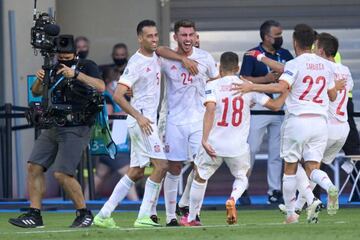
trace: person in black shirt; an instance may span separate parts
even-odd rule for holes
[[[266,129],[269,137],[268,160],[267,168],[268,194],[268,204],[275,204],[282,203],[281,183],[282,173],[282,161],[280,158],[280,129],[282,121],[282,116],[276,115],[253,115],[251,118],[250,133],[248,138],[248,142],[250,146],[251,158],[251,166],[253,166],[255,159],[255,155],[259,152]],[[283,42],[281,25],[277,22],[273,20],[268,20],[263,23],[260,28],[260,35],[262,42],[256,47],[249,50],[257,50],[261,52],[266,56],[276,61],[284,63],[294,58],[289,51],[281,47]],[[275,71],[267,66],[263,63],[250,56],[244,55],[240,73],[241,76],[255,83],[269,84],[270,83],[276,82],[281,73]],[[250,200],[247,196],[247,192],[245,192],[240,200],[241,204],[250,204]],[[257,110],[266,110],[261,106],[257,105],[252,109]],[[251,173],[251,169],[248,174],[248,177]]]
[[[91,120],[87,121],[83,120],[76,121],[68,120],[61,126],[54,126],[49,129],[43,130],[41,134],[35,142],[27,167],[28,175],[27,181],[30,198],[30,207],[27,213],[21,215],[17,218],[8,219],[10,223],[16,226],[26,228],[32,228],[43,227],[43,223],[41,213],[41,201],[45,191],[45,183],[44,172],[51,167],[54,171],[54,176],[67,195],[74,203],[76,210],[76,217],[70,227],[90,227],[93,220],[93,216],[90,210],[87,209],[81,187],[75,177],[76,170],[77,166],[81,159],[83,151],[89,143],[90,138]],[[86,91],[90,89],[94,91],[102,92],[106,89],[104,83],[100,78],[97,65],[93,61],[87,60],[76,60],[75,49],[69,52],[62,52],[57,54],[58,64],[51,74],[51,87],[57,83],[54,89],[55,95],[68,91],[66,99],[70,99],[66,104],[72,105],[73,109],[82,109],[82,100],[75,92]],[[40,70],[36,73],[37,79],[32,87],[33,95],[41,95],[42,91],[42,82],[44,78],[44,70]],[[70,81],[61,81],[61,79],[71,79],[74,84],[68,84]],[[63,82],[67,82],[67,84],[62,84]],[[54,95],[50,98],[54,99]]]

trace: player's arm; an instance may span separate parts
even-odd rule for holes
[[[169,48],[164,46],[159,46],[156,51],[156,54],[164,58],[165,58],[181,62],[184,67],[193,75],[197,75],[198,73],[197,63],[193,60],[181,55]]]
[[[263,106],[270,109],[271,110],[276,111],[280,111],[285,102],[286,99],[288,95],[289,91],[284,91],[279,97],[275,99],[269,99]]]
[[[131,106],[129,102],[126,100],[125,95],[127,92],[129,87],[120,83],[119,83],[116,88],[115,92],[113,96],[114,101],[121,107],[121,109],[136,119],[142,131],[146,133],[147,135],[151,135],[151,134],[153,130],[151,126],[152,122],[147,118],[142,115],[141,113]]]
[[[258,50],[254,50],[250,51],[247,52],[246,55],[251,56],[257,59],[257,61],[262,62],[268,66],[274,71],[281,74],[282,73],[284,72],[284,67],[285,65],[281,63],[267,57],[262,53]]]
[[[203,124],[203,131],[202,144],[207,153],[212,157],[216,157],[216,153],[214,149],[208,143],[208,138],[211,130],[213,126],[214,119],[215,117],[216,103],[212,101],[210,101],[205,103],[206,105],[206,110],[204,115]]]
[[[249,92],[254,92],[273,93],[282,93],[288,90],[289,88],[289,84],[285,81],[281,81],[280,79],[279,83],[265,84],[254,84],[248,81],[246,80],[248,79],[240,78],[245,81],[244,82],[239,84],[240,83],[233,83],[233,88],[231,89],[235,91],[234,95],[235,94],[243,94]]]

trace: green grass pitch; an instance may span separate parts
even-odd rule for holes
[[[360,208],[352,209],[341,209],[337,215],[333,216],[328,216],[325,211],[320,213],[320,222],[317,224],[306,224],[305,214],[302,215],[299,224],[286,225],[282,224],[285,216],[274,210],[239,210],[238,213],[239,220],[237,225],[232,226],[228,226],[225,221],[225,211],[203,211],[201,215],[202,222],[204,226],[200,227],[187,228],[183,227],[164,227],[153,229],[136,229],[132,226],[136,216],[136,212],[117,212],[113,214],[114,219],[120,227],[119,229],[104,229],[93,227],[86,229],[74,229],[68,228],[74,218],[74,213],[43,212],[43,217],[45,228],[39,229],[23,229],[15,227],[7,223],[8,217],[16,217],[20,213],[0,213],[0,240],[31,239],[29,240],[46,239],[60,239],[64,240],[77,239],[101,239],[136,240],[134,239],[147,240],[154,239],[158,240],[183,239],[187,240],[194,239],[198,240],[203,239],[207,240],[214,239],[222,240],[235,239],[271,239],[278,240],[285,239],[296,240],[300,239],[317,240],[343,239],[350,240],[360,239]],[[164,224],[165,217],[164,212],[160,212],[159,216],[162,224]]]

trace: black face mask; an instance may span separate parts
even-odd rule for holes
[[[60,63],[58,64],[63,64],[68,67],[71,67],[76,64],[76,59],[71,59],[73,60],[61,60],[57,61]]]
[[[283,38],[281,37],[277,37],[275,38],[274,39],[274,44],[273,42],[272,46],[275,50],[279,50],[281,47],[283,43]]]
[[[127,59],[125,58],[118,58],[120,59],[113,58],[113,60],[115,64],[115,65],[120,66],[122,66],[126,64],[127,63]]]
[[[81,59],[86,59],[87,56],[89,52],[88,50],[84,51],[79,51],[78,53],[78,57]]]

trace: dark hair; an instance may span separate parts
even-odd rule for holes
[[[331,57],[329,56],[335,57],[336,54],[338,50],[339,44],[338,39],[330,34],[325,32],[323,33],[318,34],[316,39],[317,41],[318,48],[322,48],[324,50],[327,57]]]
[[[303,24],[299,24],[295,26],[293,34],[293,37],[296,42],[301,49],[311,49],[313,44],[315,40],[315,34],[313,29],[309,25]]]
[[[260,27],[260,36],[263,41],[265,37],[265,35],[266,35],[270,33],[271,26],[272,27],[281,27],[280,23],[274,20],[268,20],[264,22]]]
[[[89,39],[87,37],[83,36],[79,36],[75,38],[75,43],[77,46],[77,43],[81,41],[86,41],[84,42],[90,43]]]
[[[193,21],[186,19],[182,19],[184,20],[180,20],[176,22],[175,21],[174,28],[174,32],[177,33],[179,31],[180,27],[188,28],[192,28],[196,31],[195,23]]]
[[[239,62],[239,59],[237,54],[233,52],[225,52],[221,55],[220,59],[220,63],[221,69],[225,70],[226,71],[231,71],[238,66]]]
[[[112,54],[114,54],[116,50],[117,49],[124,48],[127,52],[128,48],[127,50],[127,45],[124,43],[118,43],[114,45],[113,48]]]
[[[137,35],[140,35],[142,32],[144,27],[156,27],[156,23],[152,20],[144,20],[140,22],[139,23],[137,26]]]

